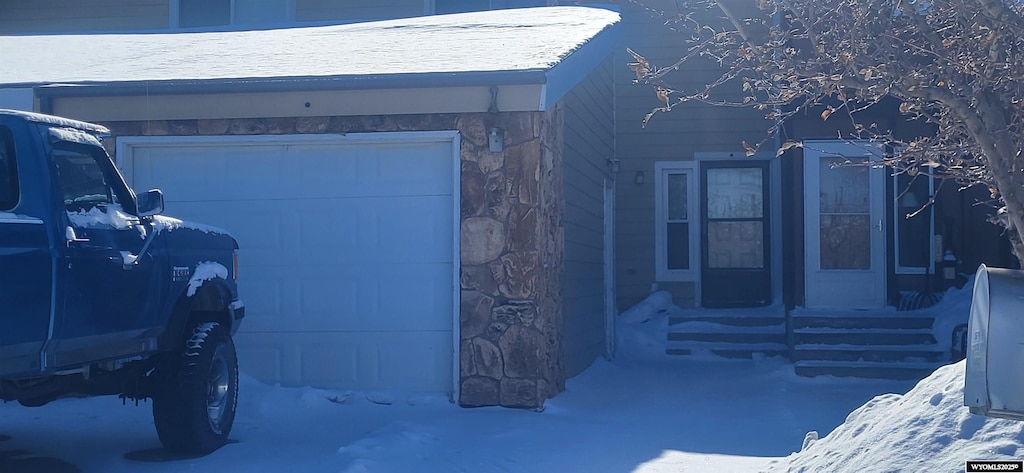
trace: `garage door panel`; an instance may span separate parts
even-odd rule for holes
[[[147,148],[143,153],[136,152],[132,167],[132,185],[138,189],[161,188],[169,202],[186,200],[191,201],[273,199],[312,199],[381,196],[432,195],[451,194],[453,180],[450,154],[442,154],[431,148],[450,148],[450,144],[432,144],[424,149],[411,144],[402,146],[349,146],[341,149],[337,146],[294,145],[290,146],[244,145],[236,147],[210,146],[171,146]],[[213,186],[196,185],[198,180],[217,184]]]
[[[134,151],[130,184],[138,190],[158,188],[164,192],[168,201],[185,198],[202,201],[211,200],[242,199],[262,193],[268,187],[279,185],[278,179],[282,171],[285,148],[281,146],[245,146],[240,149],[212,146],[170,146],[141,148]],[[244,168],[239,165],[241,161],[245,162]],[[240,193],[238,189],[247,189]]]
[[[306,202],[298,206],[290,201],[214,202],[180,202],[167,204],[167,214],[193,221],[214,222],[231,232],[239,241],[242,256],[248,262],[262,264],[295,264],[295,252],[302,252],[306,258],[335,264],[384,263],[415,263],[453,262],[453,230],[451,195],[422,197],[350,199]]]
[[[443,264],[426,265],[352,266],[306,265],[291,269],[292,276],[285,278],[276,277],[274,271],[263,268],[250,268],[239,280],[240,291],[244,294],[250,310],[242,330],[261,331],[271,330],[288,331],[321,330],[388,330],[397,326],[407,330],[451,330],[453,322],[452,308],[453,304],[451,267]]]
[[[380,196],[450,194],[452,188],[451,149],[449,143],[408,143],[398,144],[357,145],[346,148],[345,156],[339,156],[337,148],[329,146],[294,146],[289,149],[289,163],[301,160],[304,164],[294,167],[302,182],[314,188],[335,188],[336,196]]]
[[[313,385],[323,385],[340,380],[342,385],[356,385],[371,389],[396,389],[442,391],[448,390],[451,377],[452,350],[451,335],[445,332],[397,332],[387,333],[354,333],[334,334],[330,337],[317,336],[308,338],[301,343],[302,373],[303,381]]]
[[[452,262],[454,230],[452,196],[387,197],[317,202],[297,212],[300,223],[296,230],[301,233],[298,239],[299,248],[333,248],[337,250],[321,256],[328,261],[339,264],[380,262],[389,263],[415,263]]]
[[[286,240],[288,231],[298,225],[298,216],[287,212],[282,209],[274,211],[272,207],[285,207],[279,203],[251,202],[165,202],[165,214],[188,221],[207,223],[225,229],[237,239],[242,253],[253,253],[264,252],[268,254],[280,254],[288,245]]]
[[[450,330],[453,322],[452,315],[443,311],[452,305],[451,281],[445,281],[445,277],[451,270],[443,265],[414,265],[401,268],[328,268],[327,272],[332,274],[303,282],[300,310],[303,318],[313,325],[333,330],[387,330],[394,327],[401,327],[406,330]],[[342,292],[353,298],[348,300],[333,297],[335,287],[352,288]],[[333,294],[328,299],[322,294]]]
[[[288,287],[290,282],[279,278],[271,278],[263,276],[256,268],[244,267],[240,266],[238,285],[239,291],[247,306],[247,315],[242,326],[242,330],[248,330],[255,326],[263,325],[263,330],[279,329],[278,322],[286,312],[285,307],[289,304],[294,307],[293,295],[296,291]]]
[[[451,334],[443,332],[414,333],[398,332],[386,333],[361,332],[353,333],[308,332],[279,334],[257,333],[239,333],[237,337],[240,366],[243,371],[261,380],[288,385],[308,385],[339,389],[394,389],[432,391],[448,391],[452,372],[452,354]]]

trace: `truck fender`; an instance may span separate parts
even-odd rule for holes
[[[216,322],[231,329],[234,323],[230,316],[228,309],[232,299],[230,290],[225,280],[218,278],[203,280],[201,285],[190,296],[188,291],[183,290],[174,305],[171,316],[166,329],[161,336],[159,343],[162,348],[172,348],[176,350],[184,346],[186,331],[203,322]]]

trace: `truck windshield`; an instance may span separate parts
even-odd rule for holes
[[[101,167],[91,155],[82,152],[64,149],[53,149],[53,159],[57,168],[65,204],[68,210],[76,210],[87,209],[102,204],[114,204],[115,199],[110,187],[104,177]]]

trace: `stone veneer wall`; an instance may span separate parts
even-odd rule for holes
[[[116,136],[295,134],[327,134],[368,132],[458,130],[461,136],[461,227],[460,376],[461,394],[458,402],[464,406],[540,407],[544,400],[565,389],[560,343],[562,324],[559,281],[563,255],[561,151],[562,112],[560,104],[547,112],[515,112],[429,115],[190,120],[159,120],[103,123]],[[496,126],[505,130],[505,152],[493,153],[488,150],[487,128]]]
[[[467,145],[463,144],[462,294],[461,404],[468,406],[500,405],[514,407],[539,407],[544,400],[564,390],[564,378],[560,344],[562,323],[559,278],[562,263],[561,140],[561,109],[560,105],[552,111],[532,114],[534,138],[506,149],[504,167],[490,160],[475,162],[466,159]],[[476,196],[469,190],[480,188],[482,182],[486,195]],[[485,158],[487,152],[469,152]]]

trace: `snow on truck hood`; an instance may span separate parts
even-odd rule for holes
[[[231,236],[227,230],[215,226],[198,223],[161,215],[154,216],[154,221],[157,231],[172,231],[178,229],[185,228],[199,231],[211,234],[219,234]]]

